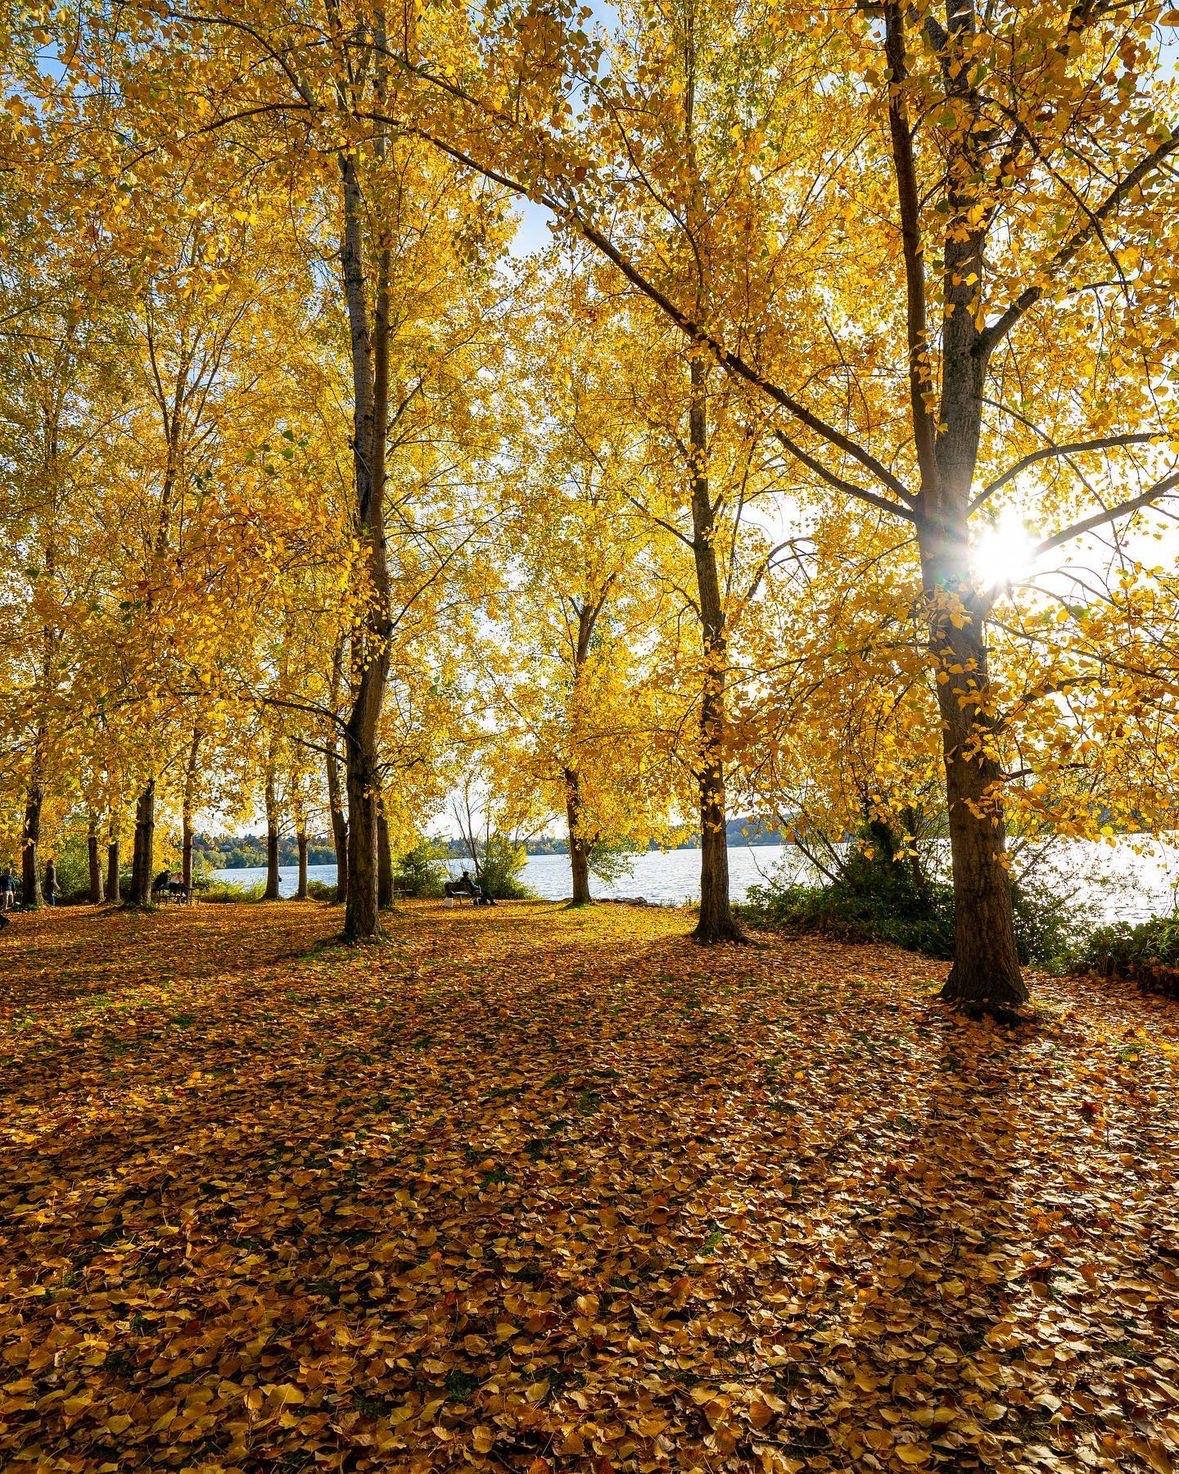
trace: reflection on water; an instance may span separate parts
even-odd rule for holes
[[[1179,874],[1179,849],[1173,844],[1154,843],[1147,853],[1138,853],[1130,842],[1122,839],[1112,846],[1072,840],[1054,846],[1030,868],[1056,892],[1072,894],[1077,904],[1087,907],[1096,921],[1133,920],[1173,910]],[[699,849],[646,852],[634,858],[629,876],[613,884],[593,882],[594,895],[604,898],[641,897],[653,902],[675,904],[699,899]],[[790,846],[730,847],[728,851],[732,897],[744,900],[749,888],[777,873],[804,880],[812,874],[804,859]],[[524,881],[540,898],[558,900],[571,894],[569,861],[566,855],[529,856],[523,874]],[[246,889],[266,880],[263,867],[215,871],[216,878]],[[280,893],[285,897],[293,894],[297,885],[297,867],[280,867]],[[309,866],[309,879],[335,885],[335,865]],[[455,874],[465,866],[456,859],[450,866]]]

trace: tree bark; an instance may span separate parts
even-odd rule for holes
[[[137,799],[135,832],[134,836],[131,885],[127,904],[134,906],[146,906],[151,904],[154,873],[155,783],[154,777],[147,783]]]
[[[345,915],[344,938],[353,942],[379,939],[381,935],[378,894],[378,849],[375,756],[370,745],[363,749],[354,749],[350,743],[350,755],[346,771],[349,815],[347,852],[348,856],[348,893]]]
[[[564,771],[569,849],[572,879],[572,902],[576,905],[591,903],[589,862],[593,845],[581,831],[582,813],[580,775],[576,769],[566,767]]]
[[[378,843],[378,902],[380,909],[392,908],[394,902],[393,870],[391,846],[387,821],[382,803],[379,807],[377,821]]]
[[[104,897],[103,876],[100,855],[98,832],[98,816],[92,812],[89,817],[87,840],[89,892],[89,899],[92,904],[102,904]]]
[[[689,423],[692,464],[691,504],[694,552],[704,663],[699,729],[698,799],[701,830],[701,892],[699,920],[692,937],[703,944],[742,939],[743,935],[731,910],[727,845],[727,823],[723,744],[725,736],[727,635],[715,545],[715,511],[711,500],[708,474],[707,371],[698,353],[691,358],[691,388]]]
[[[22,904],[29,908],[39,908],[44,904],[40,878],[38,850],[43,799],[43,793],[38,783],[33,782],[27,790],[22,835]]]
[[[274,902],[280,898],[279,853],[279,811],[273,759],[267,765],[265,777],[265,807],[267,827],[267,876],[263,899]]]
[[[120,843],[117,830],[112,826],[109,832],[107,851],[107,868],[106,891],[107,900],[113,904],[119,904],[121,900]]]
[[[342,805],[338,754],[332,748],[327,754],[326,761],[328,798],[337,869],[337,891],[336,900],[338,904],[346,904],[349,886],[348,859],[348,822]]]
[[[908,108],[906,13],[897,0],[888,0],[883,9],[885,49],[889,68],[889,123],[906,277],[910,410],[921,483],[915,518],[941,722],[955,908],[955,957],[942,997],[976,1012],[1002,1013],[1028,999],[1017,956],[1010,877],[1005,861],[1004,801],[993,688],[988,674],[984,600],[976,590],[969,557],[969,510],[980,441],[989,347],[981,326],[980,295],[986,276],[987,210],[978,210],[978,182],[983,176],[978,130],[962,129],[944,165],[946,188],[943,235],[940,387],[935,385],[931,367],[919,180]],[[974,0],[958,0],[947,9],[947,26],[940,47],[947,97],[977,121],[983,117],[982,101],[968,63],[975,24]]]
[[[295,899],[300,900],[308,900],[308,838],[305,829],[300,829],[297,833],[296,838],[298,853],[298,881]]]
[[[1006,860],[1003,781],[999,758],[983,616],[971,598],[966,537],[944,529],[924,535],[925,584],[931,610],[931,638],[942,732],[955,911],[955,957],[942,997],[974,1011],[1002,1011],[1028,1001],[1018,957],[1010,876]]]
[[[353,155],[339,155],[344,200],[343,283],[350,328],[354,390],[353,457],[357,532],[365,544],[370,600],[354,629],[351,646],[353,702],[346,726],[346,782],[348,801],[348,887],[343,936],[352,943],[380,939],[378,831],[379,787],[378,730],[389,666],[392,630],[384,512],[385,468],[389,381],[389,248],[378,250],[373,320],[370,328],[366,296],[363,231],[364,201]],[[383,140],[377,139],[377,154],[383,151]]]

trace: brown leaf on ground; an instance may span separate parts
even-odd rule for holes
[[[775,940],[767,947],[703,950],[684,939],[684,917],[655,909],[502,906],[488,914],[421,904],[395,914],[386,948],[325,947],[332,913],[294,905],[212,907],[136,916],[80,909],[20,918],[0,938],[0,1023],[5,1135],[0,1183],[0,1465],[50,1471],[528,1471],[1171,1470],[1179,1459],[1179,1206],[1176,1191],[1176,1003],[1103,984],[1037,979],[1038,1018],[1017,1032],[955,1016],[936,1001],[939,965],[887,948]]]

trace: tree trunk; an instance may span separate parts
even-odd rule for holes
[[[89,881],[89,898],[92,904],[101,904],[104,899],[103,877],[100,856],[97,815],[92,813],[89,818],[87,841]]]
[[[342,805],[338,755],[331,749],[326,758],[328,799],[337,867],[337,904],[346,904],[349,887],[348,858],[348,821]]]
[[[942,996],[973,1011],[1004,1012],[1028,998],[1017,957],[1010,878],[1005,862],[1004,803],[992,688],[988,677],[984,600],[975,588],[969,557],[969,510],[981,436],[984,392],[991,341],[985,338],[979,293],[987,276],[986,247],[990,211],[979,197],[979,181],[985,177],[980,129],[962,126],[946,160],[941,161],[945,193],[937,202],[942,222],[942,302],[937,309],[941,349],[940,378],[932,369],[920,176],[914,152],[915,127],[910,121],[905,7],[890,0],[883,6],[883,36],[890,80],[888,113],[905,270],[910,411],[913,443],[921,478],[915,518],[941,722],[955,905],[955,959]],[[976,22],[973,0],[948,5],[942,76],[955,113],[980,124],[987,112],[970,59]]]
[[[593,845],[581,832],[582,809],[580,783],[580,774],[574,769],[567,767],[564,771],[568,832],[568,841],[572,880],[572,904],[578,905],[591,903],[589,860]]]
[[[274,767],[272,760],[267,767],[265,778],[265,805],[267,828],[267,876],[263,899],[270,901],[280,900],[279,851],[279,809],[275,783]]]
[[[39,784],[33,782],[27,790],[22,839],[22,903],[25,907],[38,908],[44,904],[40,880],[38,850],[43,794]]]
[[[370,602],[352,630],[351,651],[353,701],[346,727],[346,782],[348,802],[348,887],[343,938],[352,943],[382,938],[378,892],[378,837],[379,771],[377,736],[389,666],[392,629],[384,511],[386,443],[389,409],[389,277],[392,257],[387,246],[378,251],[373,316],[370,324],[367,300],[363,230],[366,211],[354,155],[343,152],[339,155],[344,207],[344,234],[341,253],[344,295],[349,319],[353,376],[353,460],[356,530],[365,547]],[[374,62],[378,91],[383,85],[383,60]],[[384,138],[373,141],[378,158],[384,154]]]
[[[377,824],[378,850],[378,904],[380,909],[392,908],[394,902],[393,872],[391,848],[387,822],[382,804],[378,809]]]
[[[693,461],[691,506],[693,525],[693,547],[699,603],[704,666],[699,729],[700,747],[697,773],[701,835],[701,894],[699,918],[693,939],[706,944],[743,938],[731,909],[727,847],[727,825],[724,762],[727,636],[715,544],[715,517],[708,478],[707,369],[697,353],[691,359],[690,440]]]
[[[353,739],[351,722],[346,773],[349,817],[347,850],[348,860],[348,888],[343,936],[349,941],[379,940],[381,936],[378,890],[378,849],[376,764],[374,747],[370,737],[364,741]]]
[[[308,839],[305,829],[300,829],[296,836],[298,855],[298,881],[295,899],[300,900],[308,900]]]
[[[983,614],[965,599],[948,597],[946,589],[970,590],[964,576],[968,555],[964,529],[960,537],[947,536],[934,536],[926,566],[926,584],[931,602],[931,638],[941,720],[955,910],[955,958],[941,997],[975,1011],[1003,1011],[1028,1001],[1018,958],[1010,876],[1006,861],[1003,780],[998,756]],[[958,565],[959,577],[953,578],[953,565]]]
[[[107,849],[107,869],[106,892],[107,900],[113,904],[119,904],[121,900],[120,843],[117,831],[112,827],[109,834]]]
[[[151,903],[154,871],[155,783],[154,777],[147,784],[138,797],[136,808],[136,820],[133,850],[131,887],[127,903],[132,906],[146,906]]]
[[[343,677],[346,637],[342,633],[334,643],[329,691],[330,708],[333,719],[325,723],[325,762],[328,802],[337,869],[337,904],[346,904],[348,886],[347,819],[342,802],[337,730],[334,719],[338,714]]]
[[[182,816],[182,881],[187,897],[192,898],[194,832],[191,812],[185,811]]]
[[[203,734],[194,728],[186,772],[182,811],[182,880],[186,894],[191,900],[193,879],[193,811],[195,804],[199,749]]]

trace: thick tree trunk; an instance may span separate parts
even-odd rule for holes
[[[580,780],[580,775],[575,769],[565,768],[564,773],[568,830],[568,841],[572,879],[572,902],[576,905],[591,903],[589,860],[593,845],[581,831],[582,810]]]
[[[280,900],[279,849],[279,835],[277,829],[268,828],[266,841],[267,855],[267,875],[263,899],[270,901]]]
[[[936,661],[938,706],[941,717],[955,911],[955,957],[942,997],[974,1011],[1001,1011],[1027,1002],[1028,993],[1018,960],[1010,874],[1006,862],[1003,781],[997,752],[983,620],[979,612],[946,611],[944,598],[935,601],[930,637]]]
[[[22,846],[22,903],[25,907],[38,908],[44,904],[40,878],[38,850],[43,799],[43,794],[39,784],[33,783],[27,790],[23,825]]]
[[[308,839],[305,829],[300,829],[297,833],[296,838],[298,854],[298,880],[295,900],[308,900]]]
[[[934,373],[930,337],[921,189],[909,109],[907,11],[893,0],[883,6],[883,36],[890,78],[888,113],[905,270],[910,411],[921,486],[914,508],[942,729],[955,905],[955,959],[942,996],[976,1011],[1003,1012],[1027,999],[1017,957],[1010,879],[1005,862],[1004,806],[992,688],[988,677],[984,600],[975,588],[969,558],[969,513],[981,434],[985,381],[992,344],[984,337],[980,295],[987,274],[986,251],[989,211],[978,193],[986,169],[980,154],[984,129],[962,126],[941,167],[945,191],[937,203],[942,234],[942,302],[937,308],[941,373]],[[942,42],[944,82],[955,116],[985,122],[986,108],[970,60],[976,24],[973,0],[948,5]]]
[[[112,827],[109,834],[107,849],[107,865],[106,896],[109,903],[119,904],[121,900],[120,844],[118,832]]]
[[[708,479],[707,372],[701,359],[695,354],[691,360],[690,440],[693,459],[691,508],[693,524],[693,548],[696,572],[704,663],[699,732],[700,746],[697,772],[701,831],[701,898],[698,924],[692,936],[703,944],[743,938],[732,912],[729,889],[724,758],[727,634],[715,545],[715,516]]]
[[[276,902],[280,897],[279,854],[279,811],[273,763],[269,763],[265,777],[265,805],[267,828],[267,876],[263,899]]]
[[[719,745],[705,728],[705,722],[712,724],[712,731],[723,719],[723,702],[719,715],[713,702],[707,696],[702,706],[701,727],[705,761],[699,784],[699,806],[701,833],[701,891],[699,921],[694,935],[696,940],[709,943],[740,938],[741,932],[730,909],[726,800],[723,769],[718,756],[709,762],[707,754],[717,752]]]
[[[98,816],[92,813],[89,818],[87,840],[88,862],[89,898],[92,904],[101,904],[104,899],[104,890],[98,831]]]
[[[378,904],[380,909],[387,909],[392,907],[394,903],[393,872],[391,846],[387,822],[382,805],[378,810],[377,823],[378,851]]]
[[[347,850],[348,862],[348,889],[343,937],[349,941],[379,940],[381,936],[378,889],[378,810],[376,756],[371,737],[363,741],[353,735],[350,726],[346,771],[349,818]]]
[[[133,849],[131,886],[127,904],[134,906],[146,906],[151,903],[154,872],[155,784],[154,778],[147,783],[138,798],[136,808],[136,820]]]

